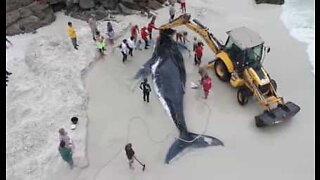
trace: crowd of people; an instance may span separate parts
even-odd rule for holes
[[[122,62],[125,63],[129,56],[134,56],[134,50],[143,50],[142,44],[144,43],[144,49],[149,49],[151,40],[153,40],[153,30],[159,31],[159,29],[155,24],[156,16],[152,16],[150,22],[140,28],[137,24],[132,25],[130,32],[130,37],[123,39],[117,47],[119,48],[122,55]],[[101,55],[104,56],[104,52],[106,49],[106,44],[112,46],[114,45],[114,40],[115,32],[111,22],[108,22],[106,28],[105,37],[99,30],[97,26],[97,22],[93,14],[87,22],[91,30],[92,38],[97,44],[97,48]],[[199,73],[201,77],[200,83],[202,86],[204,93],[204,98],[207,99],[209,92],[211,88],[211,84],[212,80],[206,71],[200,66],[203,53],[204,44],[195,37],[193,43],[194,61],[194,65],[199,66]],[[74,151],[74,145],[71,139],[62,127],[59,131],[60,140],[59,149],[60,154],[63,160],[67,162],[72,169],[74,165],[72,155]],[[125,151],[129,162],[129,167],[133,169],[132,165],[135,159],[143,166],[143,171],[146,166],[135,157],[135,153],[132,148],[132,144],[128,143],[125,147]],[[68,22],[67,32],[71,40],[73,47],[78,50],[77,38],[76,31],[71,22]],[[143,100],[149,103],[149,97],[151,90],[150,86],[147,79],[145,79],[141,82],[140,87],[143,93]],[[187,31],[177,31],[175,38],[176,42],[182,44],[186,46],[186,42],[190,42],[187,37],[188,37]],[[175,2],[172,0],[169,5],[169,22],[173,21],[175,17]],[[186,0],[180,0],[179,2],[181,6],[181,12],[186,13]]]

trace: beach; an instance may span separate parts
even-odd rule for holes
[[[141,92],[132,78],[138,70],[152,55],[152,48],[147,50],[136,50],[133,57],[128,57],[127,63],[122,63],[122,56],[118,48],[108,47],[105,59],[96,59],[96,46],[91,39],[90,29],[85,22],[71,19],[79,30],[79,51],[74,53],[64,32],[52,41],[63,40],[62,48],[70,45],[68,59],[72,62],[78,59],[81,66],[72,68],[77,62],[65,64],[66,69],[74,69],[70,74],[78,73],[76,83],[68,89],[76,94],[79,102],[69,101],[73,108],[73,113],[63,112],[53,127],[48,129],[50,136],[46,136],[48,142],[40,152],[43,157],[51,159],[49,164],[37,165],[40,169],[10,177],[6,179],[88,180],[117,179],[121,180],[130,179],[151,180],[164,179],[170,180],[177,179],[216,179],[231,180],[254,179],[265,180],[270,179],[311,180],[315,178],[315,143],[315,95],[314,76],[306,53],[307,45],[293,38],[281,20],[281,6],[263,4],[259,5],[249,0],[228,1],[191,0],[187,2],[187,12],[204,25],[221,41],[225,42],[227,36],[226,32],[236,27],[245,26],[259,33],[271,50],[265,59],[263,64],[272,78],[277,82],[279,95],[284,97],[285,102],[291,101],[301,106],[301,111],[288,122],[267,128],[257,128],[253,117],[263,112],[255,98],[251,98],[246,106],[239,105],[236,98],[237,90],[217,78],[213,71],[208,71],[213,80],[213,87],[207,100],[203,99],[202,89],[192,89],[190,83],[199,80],[198,68],[193,65],[193,54],[190,58],[187,52],[183,53],[187,77],[184,99],[184,111],[187,125],[190,131],[215,137],[223,141],[224,146],[220,146],[186,150],[169,164],[164,163],[165,156],[174,139],[178,136],[178,130],[160,103],[153,90],[150,94],[150,104],[143,101]],[[81,146],[75,153],[80,163],[71,171],[61,159],[57,150],[58,129],[61,125],[69,129],[68,118],[76,114],[81,118],[77,131],[68,130]],[[7,125],[13,118],[17,121],[15,126],[19,125],[19,118],[23,120],[23,111],[19,117],[14,116],[17,99],[11,91],[16,91],[13,87],[27,87],[22,83],[28,83],[27,79],[18,81],[19,77],[13,74],[7,88]],[[118,16],[123,31],[116,45],[124,38],[128,38],[131,32],[125,28],[129,23],[138,24],[140,28],[151,20],[139,15]],[[137,157],[146,164],[146,171],[142,171],[140,165],[135,162],[135,170],[129,169],[123,146],[128,142],[132,143]],[[30,44],[24,44],[7,50],[7,66],[12,72],[19,62],[23,60],[23,53],[18,57],[13,48],[18,48],[21,52]],[[69,18],[59,15],[56,21],[51,25],[40,29],[38,34],[43,35],[40,30],[53,28],[52,32],[65,31],[66,23]],[[169,21],[169,11],[167,6],[157,11],[156,27]],[[215,59],[215,54],[205,44],[202,64]],[[190,42],[186,44],[191,48],[193,36],[201,37],[181,25],[177,30],[187,30]],[[50,66],[49,60],[43,62],[44,66],[28,66],[28,71],[35,76],[37,71],[31,67],[41,68]],[[15,36],[10,38],[14,44],[28,41],[22,37]],[[43,114],[38,123],[48,118],[56,118],[54,114]],[[7,164],[7,172],[11,171],[12,164]],[[7,141],[7,152],[13,146]],[[48,53],[57,53],[59,51],[47,49]],[[55,88],[51,86],[40,92],[46,95],[46,89]],[[35,112],[29,119],[40,116]],[[157,37],[158,33],[155,29],[152,37]],[[39,106],[50,99],[39,101]],[[51,103],[51,108],[61,101]],[[66,93],[60,93],[58,97],[64,97]],[[12,126],[6,127],[13,133]],[[60,108],[68,109],[62,104]],[[180,4],[176,4],[177,12]],[[33,47],[41,45],[33,43]],[[30,76],[29,81],[36,78]],[[24,93],[20,97],[28,97]],[[153,86],[149,77],[152,90]],[[54,93],[48,96],[58,95]],[[28,106],[33,107],[31,102]],[[37,162],[48,162],[39,160]],[[78,74],[83,71],[83,75]],[[33,108],[29,112],[34,112]]]

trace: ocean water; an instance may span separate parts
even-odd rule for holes
[[[285,4],[282,7],[283,11],[281,15],[281,18],[285,25],[290,31],[291,35],[298,40],[304,42],[308,44],[308,48],[306,50],[308,54],[311,65],[311,70],[315,75],[315,18],[315,0],[285,0]]]

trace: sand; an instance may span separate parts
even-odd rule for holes
[[[178,131],[153,92],[150,97],[150,104],[142,101],[142,92],[134,86],[134,81],[130,80],[139,67],[151,57],[152,50],[135,51],[133,56],[123,65],[120,51],[116,48],[113,54],[109,49],[105,59],[96,61],[85,78],[85,85],[89,98],[87,110],[88,119],[87,140],[87,156],[89,163],[88,167],[69,170],[65,164],[60,163],[56,171],[50,173],[51,177],[46,179],[70,180],[75,179],[81,180],[126,179],[152,180],[163,179],[173,180],[180,179],[222,179],[226,180],[245,179],[256,179],[263,180],[272,179],[309,180],[314,179],[315,167],[314,135],[315,122],[314,79],[305,50],[307,46],[291,37],[279,18],[281,11],[281,6],[265,5],[256,5],[253,1],[247,0],[229,1],[188,0],[187,5],[187,10],[192,16],[207,26],[216,37],[224,42],[227,36],[225,32],[235,27],[246,26],[259,33],[271,50],[264,62],[264,66],[273,78],[277,81],[279,94],[284,97],[285,101],[291,101],[301,106],[301,111],[293,118],[289,122],[273,127],[261,129],[255,127],[254,116],[262,112],[255,99],[251,99],[245,107],[239,105],[236,99],[236,90],[226,83],[220,82],[211,71],[210,75],[213,79],[213,88],[207,100],[202,99],[202,90],[191,89],[190,82],[198,80],[197,68],[192,65],[194,58],[184,54],[187,76],[186,93],[184,97],[186,122],[191,131],[200,133],[206,130],[205,134],[216,137],[224,142],[225,147],[212,147],[200,149],[190,149],[183,153],[169,165],[164,163],[164,158]],[[129,170],[123,147],[128,142],[132,142],[138,158],[147,164],[146,172],[142,172],[140,167],[136,162],[134,170]],[[167,22],[169,18],[168,7],[158,10],[157,26]],[[137,15],[122,17],[127,22],[134,22],[141,26],[146,24],[150,21]],[[214,54],[205,46],[203,64],[215,58]],[[195,35],[190,30],[189,40]],[[180,26],[179,30],[188,30]],[[130,36],[128,32],[124,38]],[[152,35],[156,37],[156,32]]]

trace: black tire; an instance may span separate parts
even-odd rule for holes
[[[214,64],[214,68],[216,76],[220,79],[220,80],[225,82],[230,81],[231,75],[231,73],[229,73],[227,68],[223,61],[221,59],[217,59],[215,63]]]
[[[243,87],[242,87],[238,89],[237,95],[237,99],[240,105],[246,105],[248,102],[250,94],[249,93],[247,88]]]

